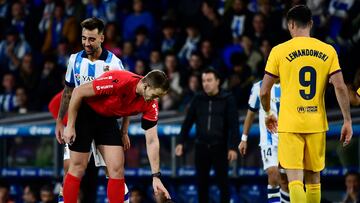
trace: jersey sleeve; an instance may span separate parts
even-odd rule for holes
[[[153,122],[158,120],[158,113],[159,111],[158,102],[157,100],[153,100],[148,106],[147,104],[147,107],[144,113],[143,114],[142,119],[150,121],[154,121]]]
[[[329,47],[330,45],[333,53],[332,55],[333,57],[331,65],[329,72],[329,75],[332,75],[340,71],[341,71],[341,69],[339,63],[338,56],[336,51],[330,44]]]
[[[121,59],[120,59],[114,55],[113,54],[113,58],[111,64],[112,62],[111,66],[113,70],[125,70],[123,65]]]
[[[252,112],[257,112],[259,110],[260,106],[260,100],[259,95],[260,89],[260,85],[259,83],[255,83],[252,88],[251,91],[251,92],[248,103],[249,110],[254,111]]]
[[[67,67],[67,70],[65,76],[65,84],[70,87],[75,87],[74,69],[74,66],[76,54],[72,54],[69,59]]]
[[[94,80],[93,81],[93,89],[95,93],[95,95],[110,95],[114,94],[121,88],[120,77],[119,71],[108,71],[103,74],[98,78]]]
[[[276,47],[274,47],[271,51],[267,61],[265,69],[265,73],[273,77],[279,77],[279,60],[278,62]]]

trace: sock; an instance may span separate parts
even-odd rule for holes
[[[107,194],[109,201],[109,203],[123,203],[124,201],[124,196],[125,190],[124,179],[115,179],[109,178],[108,183],[107,190]]]
[[[319,183],[317,184],[305,184],[306,190],[306,197],[307,203],[320,203],[321,197],[321,184]]]
[[[280,187],[278,186],[274,186],[276,187],[269,185],[267,186],[268,202],[269,203],[280,203],[280,193],[279,191]]]
[[[281,203],[290,203],[290,198],[289,193],[284,191],[281,189],[280,190],[280,199]]]
[[[289,183],[290,198],[292,203],[305,203],[306,201],[306,195],[304,190],[304,186],[303,182],[299,181],[300,180],[296,180]]]
[[[77,203],[78,195],[79,192],[81,179],[72,175],[69,173],[67,173],[64,183],[63,192],[64,202],[69,203]]]

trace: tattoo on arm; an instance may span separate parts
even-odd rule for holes
[[[66,86],[65,86],[62,97],[61,98],[61,102],[58,117],[58,119],[63,120],[64,117],[67,112],[69,104],[71,98],[72,92],[74,88]]]

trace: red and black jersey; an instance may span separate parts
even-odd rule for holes
[[[91,108],[100,115],[110,117],[121,117],[135,115],[141,113],[143,114],[142,118],[148,121],[155,122],[158,120],[158,104],[157,100],[153,100],[147,103],[142,96],[136,93],[136,87],[142,76],[137,75],[128,71],[124,71],[114,70],[105,73],[98,78],[93,81],[93,88],[95,92],[96,96],[86,99],[86,101]]]

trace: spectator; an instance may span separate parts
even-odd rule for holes
[[[161,44],[161,49],[162,53],[173,52],[177,51],[178,49],[179,44],[178,39],[176,35],[176,26],[174,22],[169,20],[168,20],[164,22],[162,30],[163,38]]]
[[[83,4],[79,1],[75,0],[64,0],[65,6],[65,15],[68,17],[75,17],[76,21],[79,22],[83,20],[85,15],[85,8]]]
[[[133,187],[130,192],[130,203],[144,203],[146,198],[145,199],[144,193],[141,189],[137,187]]]
[[[348,172],[345,176],[346,195],[345,196],[343,202],[344,203],[356,203],[360,201],[360,176],[358,172]]]
[[[240,141],[239,130],[238,113],[236,109],[235,101],[232,95],[220,89],[220,81],[219,74],[213,69],[206,69],[202,74],[202,83],[204,91],[194,97],[181,128],[180,136],[180,140],[175,150],[177,156],[183,155],[183,148],[189,136],[190,129],[194,123],[196,124],[195,147],[195,159],[198,188],[198,202],[209,202],[209,192],[210,178],[209,174],[211,167],[214,167],[215,173],[215,179],[220,191],[220,202],[225,203],[230,203],[230,198],[228,180],[228,162],[236,160],[237,158],[236,146]]]
[[[203,71],[205,67],[203,65],[203,60],[200,53],[198,52],[193,52],[190,57],[189,64],[188,62],[189,66],[185,69],[183,69],[181,73],[181,83],[180,83],[182,87],[185,87],[188,79],[191,74],[196,74],[200,75],[202,71]]]
[[[245,35],[241,37],[241,45],[244,50],[244,54],[246,55],[247,59],[246,64],[250,67],[252,76],[253,76],[258,79],[262,79],[263,73],[263,68],[259,70],[258,68],[258,64],[263,61],[263,57],[262,56],[253,46],[252,41],[248,36]]]
[[[12,26],[7,29],[6,34],[6,39],[1,41],[0,44],[0,66],[1,66],[3,70],[7,70],[14,71],[17,69],[20,64],[21,59],[22,59],[25,54],[30,53],[31,49],[28,43],[24,40],[19,37],[18,29]]]
[[[9,8],[10,8],[10,4],[8,0],[0,0],[0,19],[3,20],[7,19],[9,17],[10,13]]]
[[[117,5],[116,1],[112,0],[107,1],[97,0],[89,0],[86,6],[86,13],[85,17],[87,18],[96,17],[101,19],[105,21],[106,22],[112,22],[116,20],[116,15]]]
[[[16,84],[15,80],[15,76],[11,73],[7,73],[3,76],[2,81],[2,90],[0,94],[0,111],[1,113],[8,112],[13,112],[16,108],[17,107],[15,93],[15,84]]]
[[[123,46],[122,51],[123,49],[122,57],[120,59],[122,60],[124,68],[127,70],[134,72],[136,60],[136,57],[134,55],[134,47],[131,41],[125,41],[123,44]]]
[[[199,29],[195,24],[191,24],[191,23],[187,25],[186,30],[187,37],[185,42],[178,54],[178,58],[179,58],[181,64],[186,64],[186,62],[190,59],[191,55],[193,52],[198,50],[198,46],[200,42],[201,38],[200,31],[199,33]]]
[[[29,185],[26,185],[23,191],[23,197],[22,195],[23,203],[37,203],[38,201],[38,191],[36,191],[34,187]]]
[[[203,61],[203,63],[205,67],[210,67],[219,70],[221,67],[221,62],[211,40],[206,39],[201,42],[201,46],[200,50]]]
[[[15,202],[11,200],[10,196],[10,192],[9,189],[10,189],[9,185],[4,183],[0,183],[0,203],[15,203]]]
[[[217,13],[215,9],[215,5],[213,3],[209,3],[212,1],[203,1],[201,7],[202,15],[200,18],[200,24],[199,22],[202,37],[205,38],[213,40],[218,44],[216,45],[221,45],[219,41],[223,41],[221,39],[221,32],[220,28],[221,22],[219,14]]]
[[[17,113],[21,114],[25,114],[29,112],[28,101],[28,97],[26,91],[24,87],[18,87],[16,90],[16,100],[17,106],[15,110]]]
[[[146,63],[145,61],[141,59],[137,59],[135,65],[134,73],[135,73],[139,75],[145,76],[147,72],[148,72]]]
[[[50,21],[50,20],[54,11],[55,7],[55,1],[53,0],[43,0],[44,4],[45,4],[42,16],[40,21],[38,27],[40,33],[43,34],[47,31],[50,26],[49,27]]]
[[[200,85],[199,76],[195,74],[193,74],[189,76],[187,87],[184,89],[181,102],[180,101],[179,111],[182,112],[187,112],[189,108],[190,103],[193,98],[200,90],[201,86]]]
[[[35,90],[38,83],[39,78],[38,77],[38,70],[36,70],[34,66],[35,66],[33,56],[31,53],[27,53],[29,54],[25,54],[21,61],[20,68],[19,66],[18,80],[19,78],[18,83],[19,85],[25,87],[27,92],[31,95],[30,96],[35,94]]]
[[[119,32],[116,24],[114,23],[107,23],[104,31],[105,39],[103,44],[104,48],[105,48],[116,55],[117,57],[121,57],[121,49],[119,46]]]
[[[142,0],[134,0],[133,3],[133,13],[131,14],[125,19],[123,27],[123,36],[124,40],[134,40],[133,36],[135,36],[135,32],[139,27],[144,26],[148,31],[151,37],[154,32],[155,25],[152,14],[143,10],[143,4]]]
[[[53,187],[49,185],[45,185],[41,187],[40,192],[40,196],[41,202],[39,203],[53,203],[57,202],[55,200],[55,196],[53,192]]]
[[[148,35],[148,31],[146,27],[142,26],[141,26],[136,30],[135,41],[135,55],[136,57],[144,60],[147,61],[149,60],[149,56],[152,49],[153,49],[153,45],[150,40]]]
[[[68,40],[65,38],[61,38],[63,39],[60,39],[58,44],[57,47],[56,51],[57,59],[57,63],[59,67],[62,71],[66,71],[67,66],[69,61],[70,53],[70,47]]]
[[[162,60],[161,54],[162,53],[158,50],[155,49],[151,51],[150,56],[150,61],[149,66],[151,70],[157,69],[160,70],[164,70],[164,64]]]
[[[254,48],[257,49],[260,47],[261,43],[261,42],[265,37],[267,40],[268,36],[268,32],[266,32],[266,29],[265,18],[262,14],[258,13],[253,18],[252,23],[251,38],[253,45]]]
[[[54,54],[52,50],[56,50],[58,44],[61,39],[62,38],[66,38],[72,47],[76,47],[78,42],[78,34],[77,23],[75,17],[70,17],[68,18],[65,16],[64,9],[65,8],[63,3],[59,2],[55,4],[54,13],[54,15],[50,18],[49,22],[49,26],[46,32],[44,43],[42,47],[42,53],[47,54]]]

